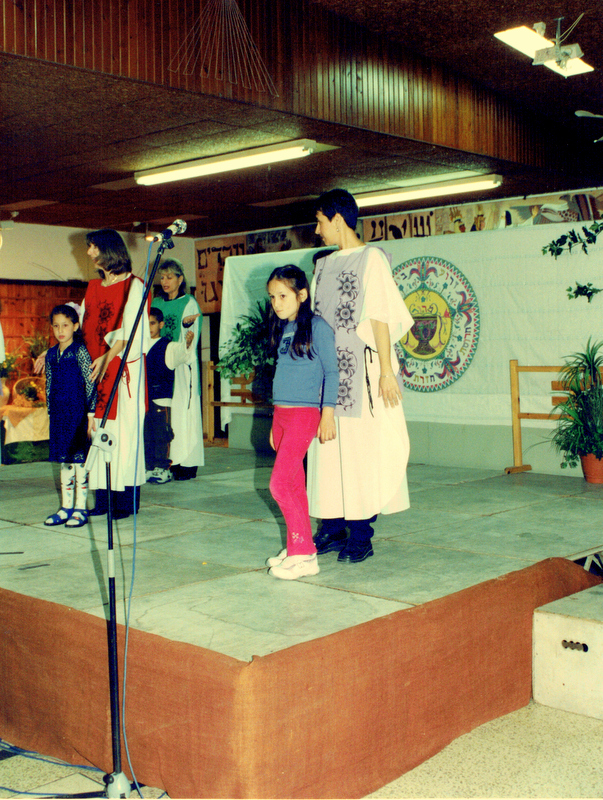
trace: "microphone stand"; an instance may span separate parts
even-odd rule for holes
[[[175,247],[171,237],[165,237],[160,242],[154,264],[145,286],[142,299],[130,334],[125,348],[121,355],[121,363],[113,384],[100,425],[93,438],[85,465],[86,470],[90,472],[99,451],[103,454],[106,465],[107,509],[107,562],[109,609],[109,618],[107,622],[108,636],[108,643],[113,772],[104,776],[107,798],[129,798],[131,791],[130,781],[122,771],[119,698],[119,679],[117,649],[115,575],[115,564],[113,544],[113,514],[111,484],[111,460],[116,447],[116,437],[105,430],[107,418],[118,388],[137,329],[145,309],[146,303],[163,251]]]

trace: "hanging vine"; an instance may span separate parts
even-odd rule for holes
[[[588,247],[593,245],[597,242],[597,238],[603,231],[603,222],[594,222],[588,227],[582,226],[581,233],[573,229],[549,243],[542,248],[543,255],[549,254],[556,259],[565,251],[571,253],[574,248],[579,247],[584,253],[588,255]],[[590,283],[584,285],[576,282],[576,287],[569,286],[566,291],[569,299],[575,299],[579,297],[586,297],[589,303],[594,295],[603,291],[595,287]]]

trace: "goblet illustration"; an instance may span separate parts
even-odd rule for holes
[[[411,332],[418,342],[417,346],[413,351],[419,355],[429,355],[436,352],[429,343],[435,334],[437,329],[438,317],[437,315],[416,316]]]

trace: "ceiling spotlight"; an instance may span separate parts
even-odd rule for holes
[[[138,184],[147,185],[153,185],[249,168],[309,156],[319,147],[313,140],[302,139],[246,150],[233,152],[223,155],[195,160],[137,172],[134,173],[134,179]]]
[[[567,77],[593,71],[593,67],[581,60],[582,52],[578,44],[566,45],[562,43],[562,37],[558,34],[556,40],[552,41],[544,37],[545,28],[544,23],[537,23],[533,29],[521,26],[493,34],[496,38],[533,59],[533,65],[543,65],[562,76]]]

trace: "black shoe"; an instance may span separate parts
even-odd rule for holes
[[[347,540],[347,536],[346,523],[344,518],[327,518],[322,520],[319,530],[313,539],[318,554],[324,554],[333,551],[339,551],[344,547]]]
[[[107,508],[105,507],[106,508],[98,507],[100,508],[95,508],[88,511],[88,516],[102,516],[107,514]]]
[[[314,537],[314,543],[318,554],[324,554],[333,551],[339,551],[346,545],[347,539],[347,532],[345,528],[335,531],[323,529],[327,526],[324,526]]]
[[[185,467],[181,465],[173,465],[171,469],[173,480],[178,481],[183,481],[190,480],[195,478],[197,474],[197,467]]]
[[[348,542],[338,555],[338,561],[340,562],[359,563],[374,555],[374,554],[370,540],[369,542]]]

